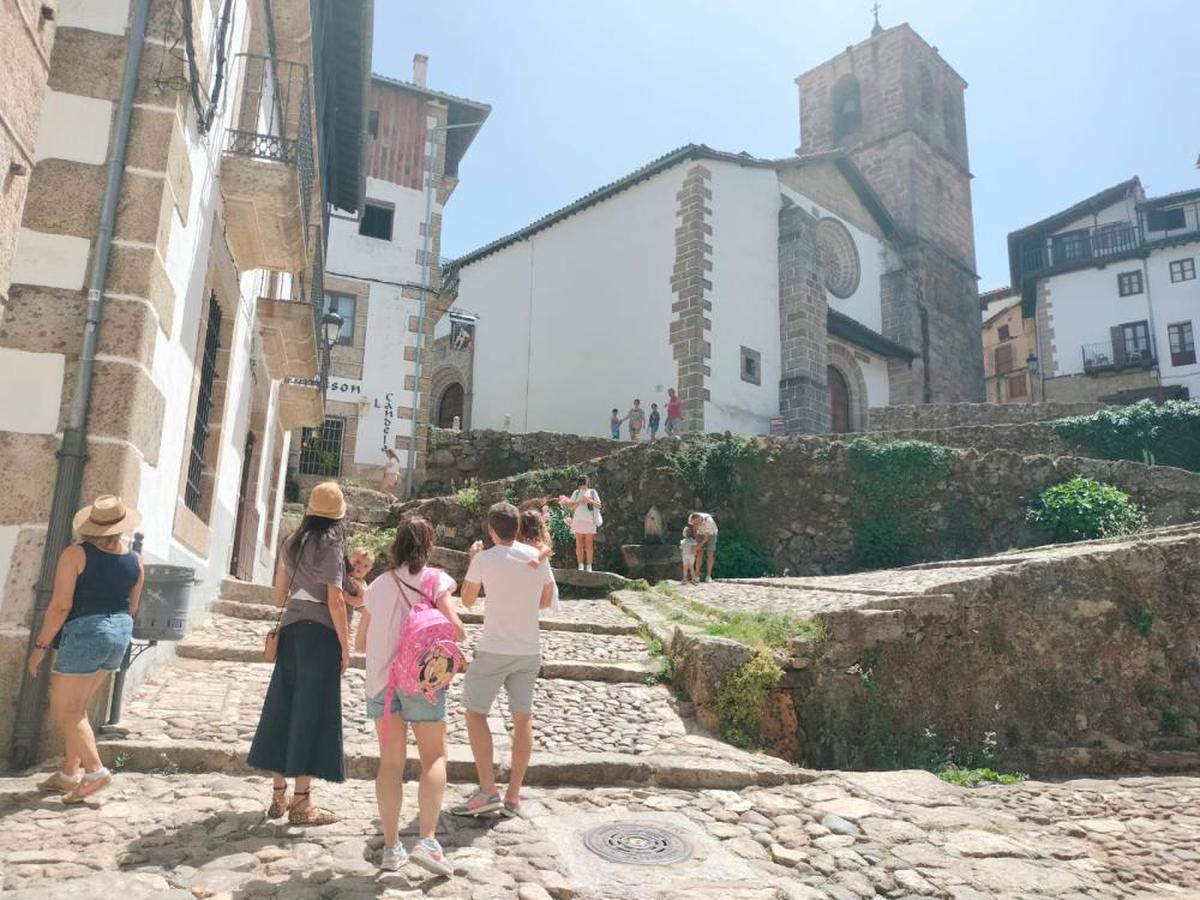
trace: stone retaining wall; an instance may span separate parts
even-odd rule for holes
[[[876,431],[927,429],[937,429],[960,426],[1013,425],[1053,420],[1068,417],[1090,415],[1106,407],[1106,404],[1091,402],[1046,402],[1029,404],[998,404],[982,403],[936,404],[872,408],[869,412],[869,430]]]
[[[422,496],[435,496],[452,491],[472,481],[486,481],[505,478],[531,470],[551,468],[579,463],[609,454],[622,445],[608,438],[584,437],[562,433],[537,432],[517,434],[503,431],[485,430],[452,431],[443,429],[430,429],[430,450],[424,481],[420,490]]]
[[[664,460],[661,447],[632,446],[584,466],[603,499],[606,520],[597,541],[597,563],[607,570],[622,571],[619,547],[643,542],[644,515],[654,505],[664,516],[669,541],[677,541],[689,511],[706,507],[717,519],[727,540],[737,535],[767,553],[775,572],[806,576],[853,571],[859,562],[852,522],[863,513],[853,489],[846,444],[820,439],[755,439],[729,483],[720,485],[721,495],[707,503]],[[1200,520],[1200,475],[1168,467],[1148,467],[1132,462],[1022,454],[1000,449],[984,454],[971,450],[954,450],[952,474],[932,493],[927,505],[930,512],[922,537],[923,559],[956,559],[1045,543],[1048,538],[1025,522],[1027,504],[1044,488],[1081,474],[1120,487],[1148,510],[1151,525],[1159,526]],[[453,549],[465,549],[485,532],[483,521],[488,506],[501,500],[536,502],[571,490],[573,477],[539,479],[529,475],[479,485],[478,495],[434,498],[404,505],[397,509],[419,511],[440,526],[440,542]]]
[[[940,767],[946,761],[1045,776],[1196,769],[1200,761],[1200,530],[1194,527],[1153,532],[1138,538],[1054,547],[951,566],[905,569],[832,579],[797,579],[741,584],[705,585],[680,598],[722,607],[717,591],[726,591],[732,606],[744,610],[743,596],[766,611],[790,610],[825,624],[825,638],[775,654],[785,676],[769,693],[760,735],[765,747],[804,765],[820,768]],[[637,593],[616,595],[629,610],[650,612],[646,622],[670,648],[679,686],[687,692],[703,725],[720,728],[716,698],[727,678],[752,655],[744,645],[673,624]]]

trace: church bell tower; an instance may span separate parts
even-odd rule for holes
[[[882,289],[884,334],[918,353],[912,366],[894,365],[891,377],[891,403],[981,402],[985,399],[964,100],[965,80],[907,24],[883,30],[877,22],[870,37],[796,79],[799,91],[802,154],[842,150],[856,165],[903,232],[898,247],[904,268],[884,275]]]

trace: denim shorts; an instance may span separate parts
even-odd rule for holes
[[[431,704],[422,693],[412,696],[408,695],[397,689],[393,695],[391,712],[409,722],[422,723],[442,722],[446,716],[446,690],[437,691],[437,701]],[[366,698],[366,715],[369,720],[377,720],[383,717],[386,690],[375,696]]]
[[[113,613],[83,616],[69,621],[63,627],[60,645],[52,671],[63,675],[91,675],[101,671],[113,672],[118,670],[131,639],[133,620],[129,613]]]

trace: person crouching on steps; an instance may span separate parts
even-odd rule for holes
[[[303,520],[279,553],[272,598],[276,607],[285,607],[279,620],[278,647],[274,668],[247,760],[250,767],[273,773],[273,796],[267,815],[273,819],[287,813],[291,825],[326,826],[341,821],[338,816],[311,803],[311,784],[314,777],[336,783],[345,781],[341,692],[341,680],[349,664],[350,650],[343,580],[345,576],[345,540],[342,522],[348,509],[341,489],[336,482],[323,482],[312,489]],[[295,778],[295,798],[289,802],[286,778]]]
[[[521,786],[532,755],[534,686],[540,670],[539,610],[551,607],[555,579],[546,560],[531,568],[527,563],[538,558],[539,550],[516,541],[519,529],[519,511],[509,503],[497,503],[488,512],[488,532],[494,546],[484,551],[480,541],[471,547],[472,556],[462,589],[462,603],[467,609],[475,605],[482,591],[486,593],[483,631],[464,679],[463,694],[469,740],[479,779],[479,789],[466,803],[451,810],[457,816],[475,817],[501,811],[515,816],[519,809]],[[496,787],[492,737],[488,723],[488,716],[502,685],[506,691],[512,719],[511,774],[503,802]]]
[[[366,651],[366,716],[374,722],[379,739],[380,759],[376,779],[376,795],[384,836],[382,869],[395,871],[409,859],[438,876],[454,874],[435,835],[446,786],[446,689],[436,691],[437,701],[431,702],[421,693],[410,695],[394,690],[390,710],[385,710],[389,672],[401,649],[396,639],[403,634],[410,610],[421,599],[424,584],[433,585],[434,606],[453,624],[460,643],[466,635],[451,599],[456,582],[443,571],[426,565],[435,543],[435,530],[426,518],[413,515],[400,520],[389,556],[396,566],[373,581],[367,589],[365,607],[356,642],[357,649]],[[399,840],[399,827],[407,752],[407,727],[411,724],[422,766],[418,790],[418,839],[409,857]]]
[[[74,529],[81,542],[64,548],[58,560],[51,601],[27,665],[30,677],[39,677],[44,658],[61,627],[61,644],[52,671],[50,689],[50,713],[62,731],[65,743],[63,767],[38,785],[39,790],[64,793],[64,803],[78,803],[109,786],[113,776],[101,762],[87,713],[99,689],[120,666],[130,641],[144,578],[140,557],[124,547],[123,535],[136,529],[141,517],[137,511],[126,507],[120,497],[102,496],[75,516]],[[82,763],[84,775],[76,774]]]

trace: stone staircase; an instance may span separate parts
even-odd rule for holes
[[[802,771],[780,760],[736,750],[695,727],[690,708],[657,682],[663,662],[650,653],[639,624],[607,599],[564,598],[561,613],[542,619],[543,665],[537,700],[537,748],[528,778],[530,785],[609,785],[739,789],[754,785],[775,785],[800,781]],[[265,636],[278,615],[267,586],[227,579],[207,618],[178,645],[178,660],[152,674],[125,702],[120,729],[102,741],[103,758],[130,771],[163,770],[248,774],[245,761],[272,668],[261,660]],[[373,778],[377,762],[376,738],[363,712],[363,658],[355,653],[343,689],[343,718],[348,770],[353,778]],[[469,782],[475,777],[462,716],[460,678],[452,688],[449,706],[449,771],[451,780]],[[508,756],[508,714],[502,698],[492,723],[502,767]],[[623,584],[617,576],[570,571],[563,579],[592,586]],[[463,610],[468,655],[481,630],[482,612]]]

